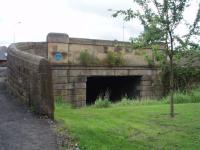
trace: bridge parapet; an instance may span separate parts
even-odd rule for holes
[[[19,50],[15,44],[12,44],[8,49],[8,76],[7,83],[8,89],[22,101],[27,104],[32,108],[32,110],[39,114],[48,116],[53,119],[54,109],[54,102],[52,88],[52,79],[50,65],[47,59],[43,57],[26,52],[26,50]]]
[[[111,66],[115,65],[122,66],[146,66],[148,67],[149,65],[145,57],[145,56],[149,58],[149,59],[153,59],[152,50],[151,48],[147,48],[135,49],[131,46],[130,42],[123,42],[115,40],[116,41],[102,40],[95,39],[75,38],[70,37],[66,34],[60,33],[50,33],[47,35],[48,53],[48,60],[53,64],[65,64],[73,66]],[[114,60],[115,58],[120,59],[121,62],[115,64]],[[160,45],[157,49],[161,49],[164,48]],[[87,60],[84,59],[86,56]]]

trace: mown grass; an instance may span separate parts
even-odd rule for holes
[[[61,103],[56,104],[55,118],[59,121],[61,120],[64,122],[61,128],[66,129],[71,136],[78,144],[81,150],[83,149],[90,150],[198,150],[200,147],[200,103],[176,104],[175,109],[176,117],[171,119],[169,116],[169,105],[167,105],[168,101],[163,102],[159,101],[152,102],[147,100],[142,103],[125,101],[121,103],[113,104],[108,108],[87,107],[79,109],[73,109],[68,105]],[[193,95],[197,100],[190,100],[196,103],[199,97],[198,91],[192,93],[186,94],[191,96]],[[176,102],[180,103],[180,101]]]

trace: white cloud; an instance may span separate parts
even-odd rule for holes
[[[132,0],[108,0],[110,1],[102,0],[47,0],[0,0],[1,7],[0,12],[0,45],[13,42],[14,36],[15,33],[15,42],[26,41],[46,41],[46,35],[50,32],[57,32],[68,33],[70,37],[94,38],[99,39],[105,39],[112,40],[116,39],[121,40],[123,39],[123,22],[122,18],[112,18],[111,16],[112,12],[109,12],[108,9],[111,8],[114,10],[130,8],[132,4]],[[129,40],[129,37],[138,35],[142,31],[142,27],[140,25],[138,21],[134,20],[133,21],[125,23],[124,34],[125,40]],[[190,16],[191,11],[186,14]],[[20,21],[20,24],[16,23]]]

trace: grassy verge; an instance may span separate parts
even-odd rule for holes
[[[168,111],[169,113],[169,106],[165,104],[147,105],[140,105],[136,106],[132,105],[128,106],[118,106],[107,108],[98,108],[88,107],[80,109],[72,109],[68,106],[64,104],[57,104],[56,106],[55,119],[64,121],[63,122],[61,129],[67,129],[69,133],[74,140],[78,142],[80,149],[95,150],[131,150],[135,149],[137,150],[162,149],[171,150],[175,149],[188,150],[195,150],[199,149],[200,145],[200,126],[199,128],[200,120],[199,116],[200,112],[200,104],[198,103],[196,104],[177,104],[175,108],[176,112],[176,117],[173,119],[169,118]]]
[[[67,140],[73,141],[67,144],[77,143],[81,150],[134,150],[195,150],[199,149],[200,145],[200,87],[186,93],[182,92],[177,92],[174,96],[176,118],[169,118],[169,111],[168,98],[166,97],[159,101],[149,99],[143,100],[130,100],[126,98],[122,99],[122,101],[118,103],[112,104],[107,100],[99,99],[94,106],[81,108],[82,109],[73,109],[69,106],[59,101],[56,104],[55,117],[57,121],[62,122],[59,127],[59,131],[63,132],[67,131]]]

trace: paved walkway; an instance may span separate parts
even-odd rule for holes
[[[51,121],[47,119],[40,119],[35,115],[27,110],[26,107],[20,104],[12,97],[7,94],[4,89],[5,88],[3,83],[0,79],[0,150],[57,150],[56,137],[55,133],[53,133],[53,131],[50,127],[50,123]]]

